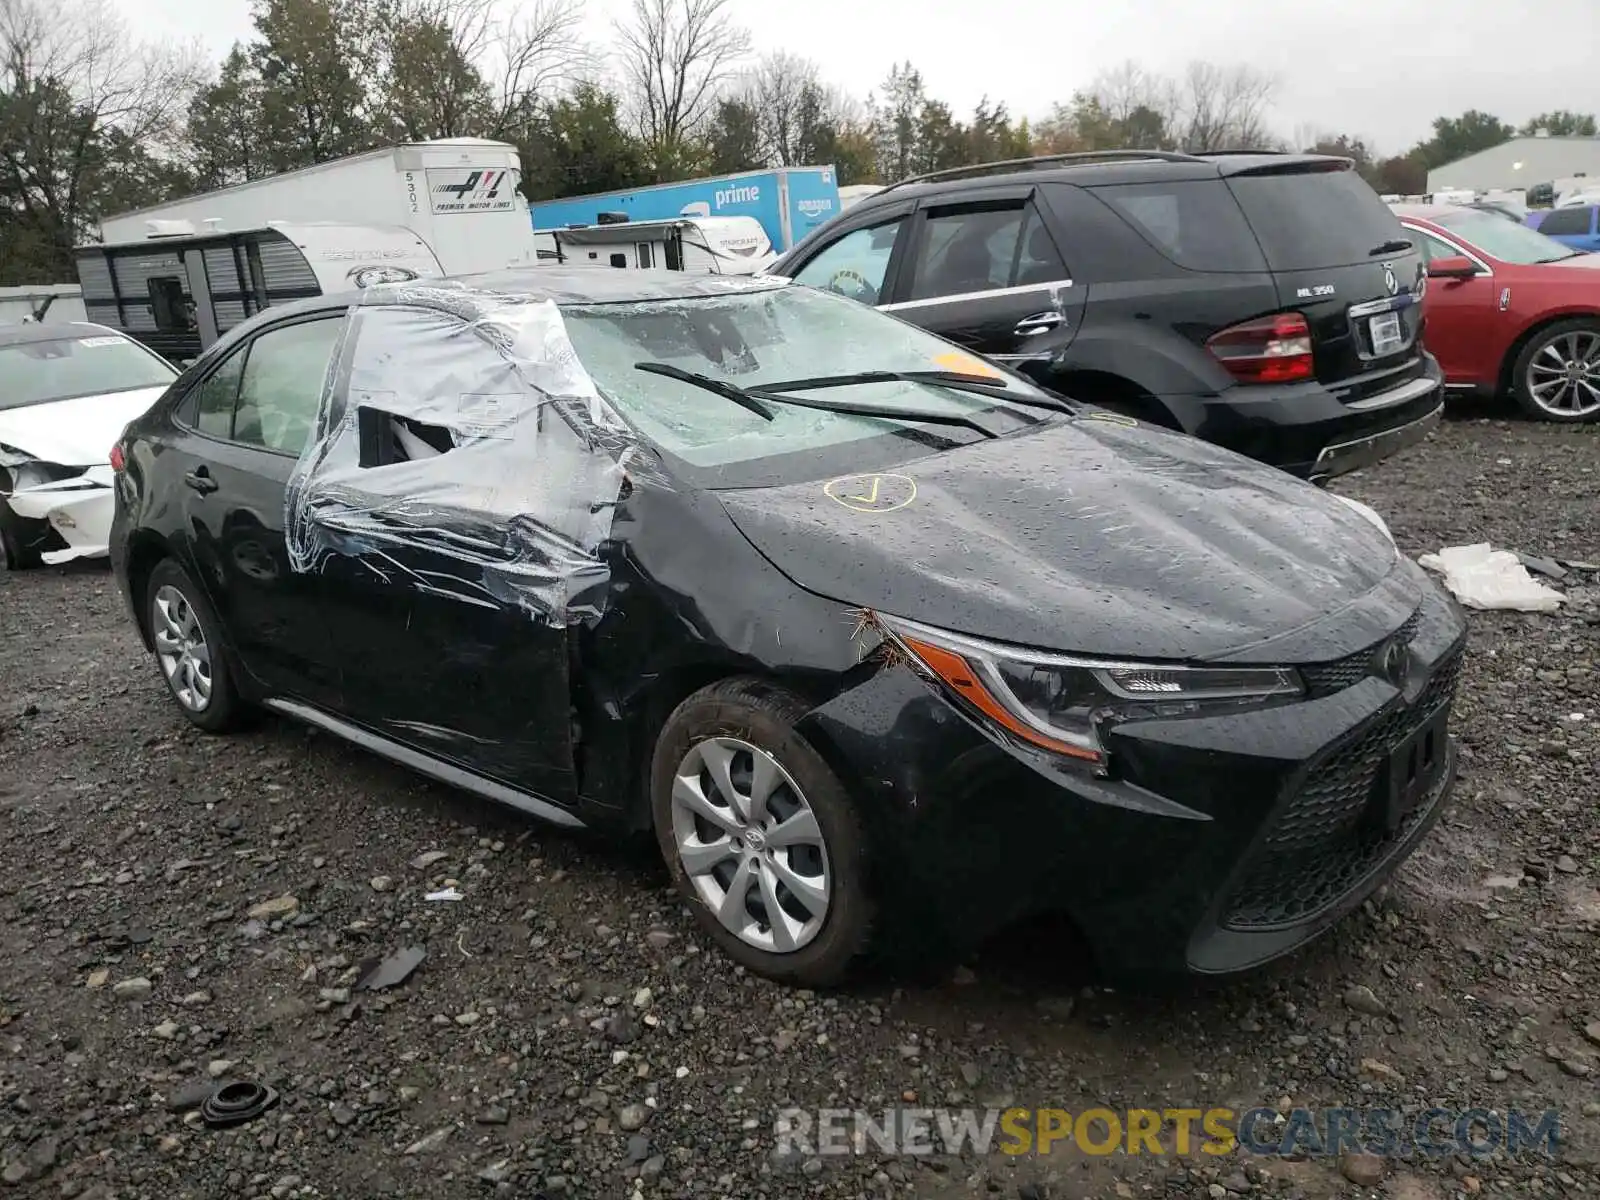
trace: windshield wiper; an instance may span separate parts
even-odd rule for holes
[[[800,391],[878,382],[909,382],[942,385],[1012,402],[1021,406],[1070,413],[1075,411],[1061,402],[1040,397],[1014,395],[1003,380],[984,375],[950,371],[894,371],[876,370],[838,376],[826,376],[764,384],[763,389],[770,392]]]
[[[648,373],[660,375],[698,386],[723,397],[770,422],[775,419],[775,414],[753,394],[734,384],[709,376],[688,371],[669,364],[652,362],[634,363],[635,369]]]
[[[1394,239],[1386,242],[1368,251],[1369,257],[1405,251],[1413,248],[1413,241],[1402,239]]]
[[[998,434],[968,416],[934,411],[843,403],[784,394],[772,387],[745,389],[729,382],[678,368],[664,363],[643,362],[635,364],[635,369],[672,378],[704,388],[770,420],[774,417],[762,400],[840,414],[970,428],[986,438],[996,438]],[[849,382],[863,382],[856,377],[837,377],[839,386]],[[807,387],[830,386],[828,382],[799,381]],[[788,389],[796,384],[778,384],[777,388]]]

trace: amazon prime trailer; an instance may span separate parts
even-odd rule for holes
[[[227,231],[214,227],[199,232],[186,222],[156,222],[151,236],[120,243],[96,243],[77,247],[75,254],[86,320],[120,330],[174,362],[190,361],[230,329],[269,306],[385,282],[442,277],[444,272],[431,248],[410,228],[321,223],[295,224],[276,222],[269,227]]]

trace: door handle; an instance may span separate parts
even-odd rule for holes
[[[210,476],[207,467],[201,466],[185,475],[184,480],[187,486],[202,494],[206,494],[216,491],[220,485]]]
[[[1044,332],[1062,325],[1066,319],[1057,311],[1048,311],[1025,318],[1015,326],[1014,335],[1018,337],[1028,337]]]

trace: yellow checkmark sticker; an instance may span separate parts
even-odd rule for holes
[[[828,481],[823,488],[824,493],[835,502],[854,511],[869,513],[889,512],[906,506],[916,498],[917,492],[916,482],[906,475],[894,473],[876,473],[841,477]]]

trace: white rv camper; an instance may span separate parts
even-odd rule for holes
[[[522,173],[516,148],[508,144],[473,137],[407,144],[327,162],[105,219],[101,225],[101,240],[110,244],[147,238],[151,221],[183,221],[201,229],[211,220],[228,230],[258,229],[276,223],[348,223],[404,226],[421,237],[448,274],[470,274],[536,263],[528,204],[517,190]]]
[[[725,217],[684,217],[652,221],[603,220],[598,224],[536,231],[540,261],[606,267],[681,270],[692,273],[747,275],[756,273],[776,259],[770,239],[758,220],[749,216]]]
[[[227,231],[215,225],[202,231],[183,221],[156,221],[146,237],[122,243],[95,243],[79,247],[75,253],[87,320],[125,332],[172,362],[192,360],[228,330],[270,305],[388,282],[441,277],[445,274],[431,248],[412,230],[397,226],[273,223],[270,227]]]

